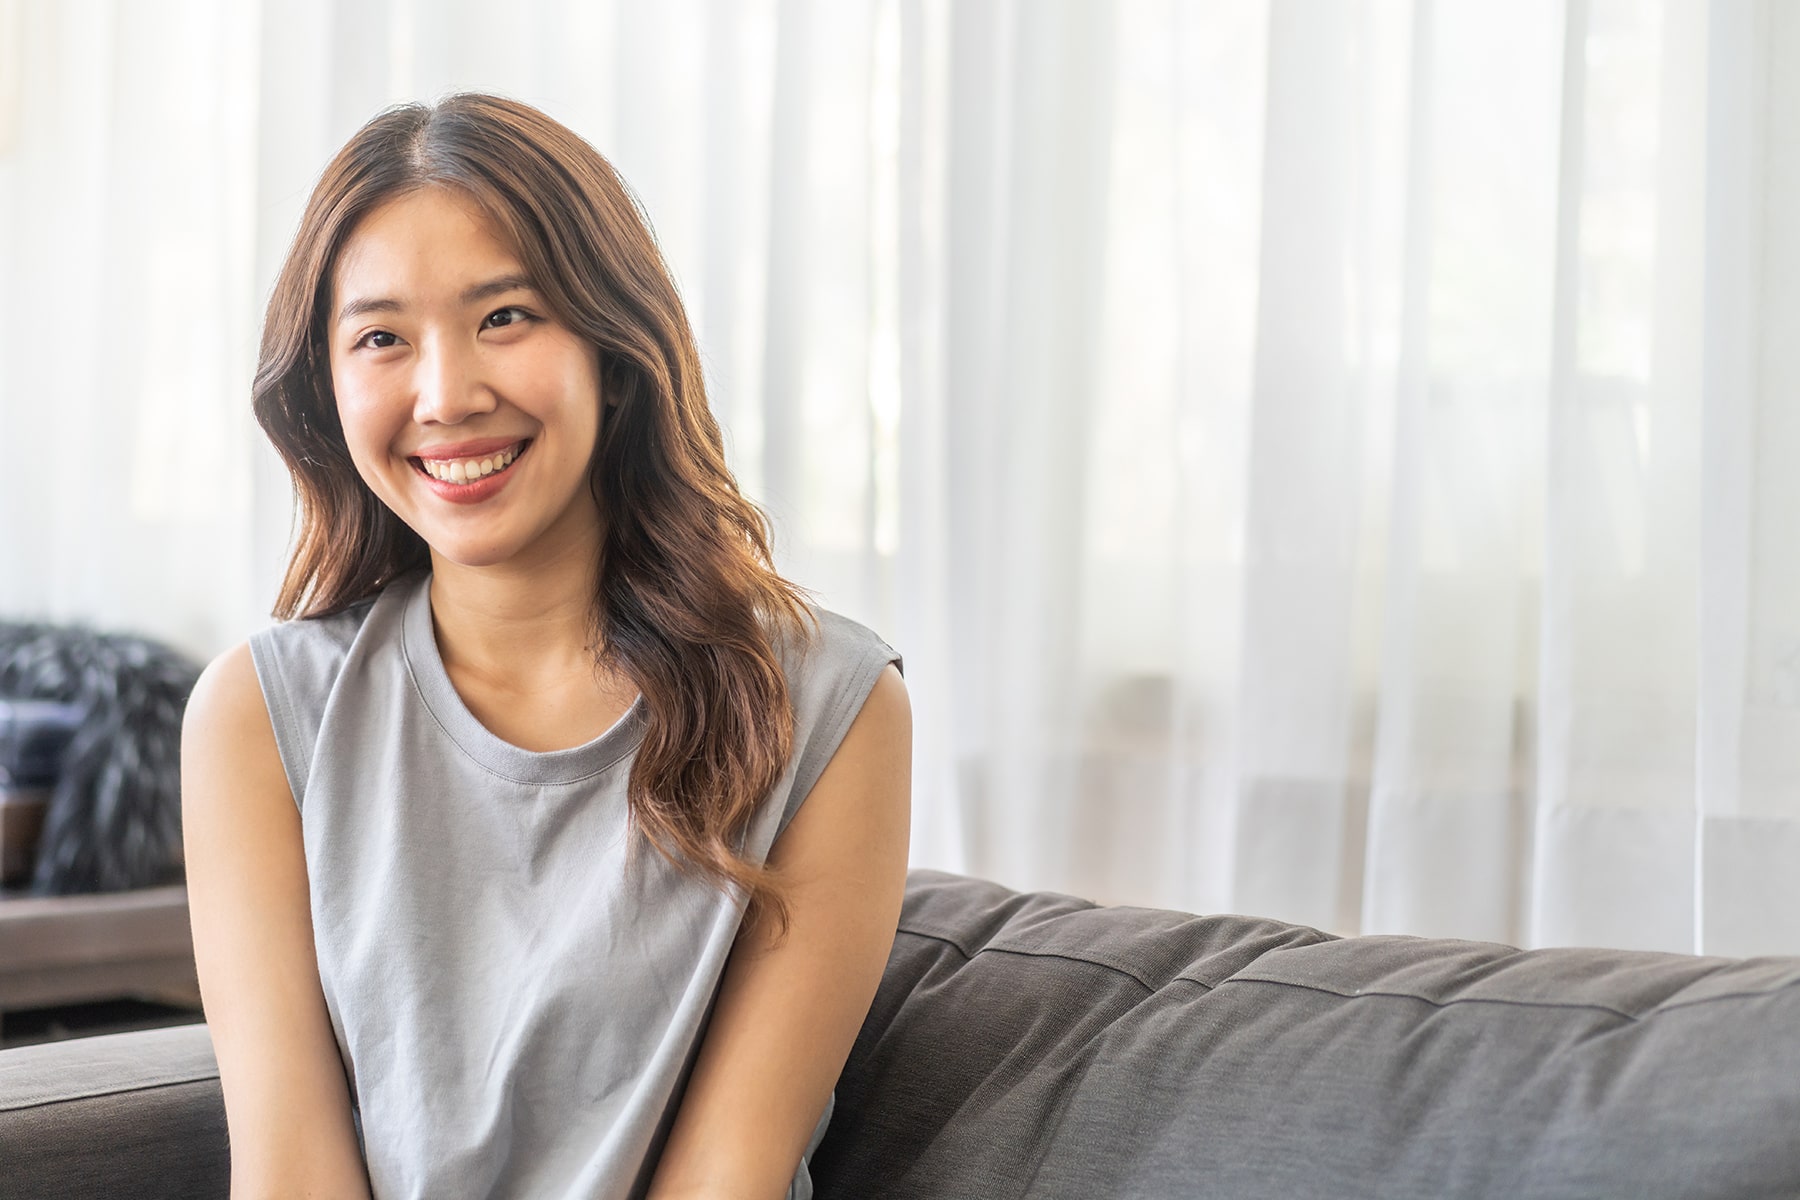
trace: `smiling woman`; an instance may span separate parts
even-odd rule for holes
[[[477,206],[459,193],[434,186],[404,194],[365,216],[345,245],[334,272],[331,306],[338,314],[329,336],[332,385],[346,442],[358,473],[384,505],[450,563],[535,570],[568,553],[597,563],[600,534],[599,505],[587,482],[600,430],[598,349],[552,319],[509,247]]]
[[[383,113],[356,134],[319,181],[271,299],[254,393],[256,413],[294,476],[300,528],[272,627],[215,661],[190,702],[184,740],[184,822],[196,956],[230,1121],[234,1195],[515,1196],[810,1196],[807,1160],[830,1119],[832,1088],[881,976],[900,907],[908,833],[909,714],[894,652],[864,627],[812,607],[771,566],[766,526],[727,471],[686,317],[654,242],[624,187],[596,151],[533,108],[487,96],[463,95]]]

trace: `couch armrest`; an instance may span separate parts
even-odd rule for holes
[[[189,1025],[0,1050],[0,1198],[31,1196],[35,1200],[88,1200],[101,1196],[123,1200],[208,1200],[228,1196],[229,1178],[225,1120],[217,1069],[206,1025]]]

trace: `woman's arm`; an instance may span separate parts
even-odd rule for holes
[[[903,897],[909,839],[911,726],[908,699],[898,671],[886,668],[831,761],[768,857],[789,885],[790,927],[786,938],[773,943],[766,929],[746,926],[733,949],[704,1041],[649,1192],[653,1200],[778,1200],[784,1196],[874,997],[891,949]]]
[[[369,1197],[369,1185],[354,1135],[348,1088],[323,999],[313,939],[299,815],[285,776],[249,649],[244,644],[217,659],[203,674],[188,703],[182,741],[183,830],[193,941],[204,1007],[219,1065],[231,1151],[231,1195],[236,1200],[265,1197]]]

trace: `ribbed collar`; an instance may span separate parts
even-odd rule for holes
[[[538,752],[517,747],[493,734],[469,710],[449,678],[436,643],[430,599],[431,574],[426,572],[392,583],[382,598],[402,606],[402,644],[408,670],[430,714],[465,753],[493,774],[515,782],[545,785],[574,784],[605,771],[629,756],[642,740],[647,719],[642,695],[608,730],[586,744],[558,751]]]

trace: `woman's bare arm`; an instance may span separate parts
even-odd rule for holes
[[[651,1200],[781,1200],[875,995],[891,948],[904,892],[910,818],[911,713],[901,676],[891,667],[884,671],[835,755],[768,857],[789,884],[791,925],[786,938],[773,943],[765,929],[745,927],[733,950],[701,1050],[653,1181]]]
[[[284,773],[248,645],[242,645],[218,658],[204,672],[189,702],[183,730],[182,777],[184,842],[194,946],[203,1002],[218,1060],[230,1139],[232,1200],[280,1197],[369,1197],[369,1187],[354,1133],[348,1089],[322,994],[313,939],[299,815]]]

